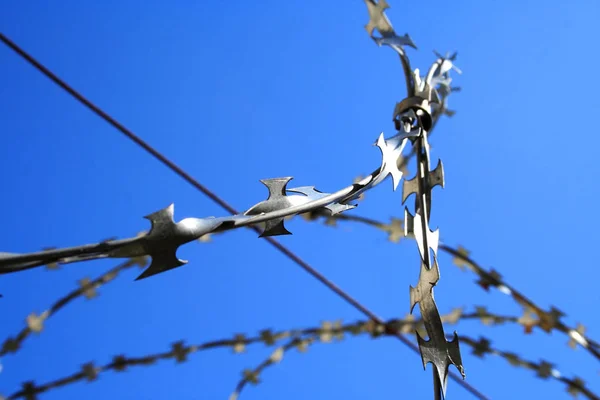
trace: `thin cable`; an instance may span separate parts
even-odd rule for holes
[[[44,75],[70,94],[80,102],[141,147],[193,186],[199,190],[231,214],[240,214],[234,208],[187,173],[128,129],[87,99],[4,35],[0,32],[0,40]],[[343,299],[365,315],[379,324],[385,325],[384,321],[347,293],[340,288],[286,247],[271,237],[263,238],[278,250],[289,258]],[[488,398],[468,383],[464,381],[457,374],[450,372],[450,377],[469,392],[479,399],[488,400]],[[394,335],[415,352],[420,354],[418,346],[399,333]],[[250,228],[259,234],[263,233],[259,227],[251,226]]]

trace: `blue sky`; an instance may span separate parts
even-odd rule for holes
[[[258,179],[292,175],[296,186],[312,185],[332,193],[379,166],[380,153],[372,144],[380,133],[393,134],[392,110],[406,93],[399,63],[392,50],[375,46],[363,28],[369,18],[363,1],[290,2],[156,2],[124,1],[84,2],[69,0],[59,3],[5,1],[0,6],[0,29],[68,82],[241,211],[266,198],[267,192]],[[456,117],[441,120],[431,140],[433,161],[443,158],[447,188],[434,190],[432,221],[446,244],[466,246],[483,266],[496,269],[513,285],[543,307],[557,306],[567,314],[567,325],[585,324],[591,337],[600,338],[600,323],[593,308],[599,299],[593,253],[597,223],[598,135],[593,120],[600,105],[590,78],[600,60],[597,50],[599,3],[594,1],[552,2],[445,2],[434,0],[423,4],[393,1],[388,14],[399,34],[410,33],[420,50],[408,50],[413,66],[425,70],[434,59],[432,50],[460,52],[456,64],[465,72],[453,81],[464,89],[449,98]],[[90,301],[80,299],[48,321],[42,334],[29,338],[17,355],[2,358],[0,393],[8,395],[32,378],[38,384],[75,372],[85,362],[107,363],[116,354],[135,356],[167,350],[172,342],[200,343],[244,333],[253,335],[263,328],[283,329],[315,326],[326,320],[356,321],[361,315],[247,229],[216,237],[210,244],[189,243],[178,253],[189,265],[144,281],[133,282],[139,271],[127,271]],[[27,252],[50,246],[72,246],[116,236],[130,236],[149,227],[142,217],[174,202],[176,219],[225,214],[221,209],[38,73],[7,48],[0,46],[0,130],[0,172],[4,189],[0,207],[5,210],[0,235],[1,251]],[[261,385],[246,388],[241,399],[431,398],[431,373],[422,371],[420,357],[394,339],[349,338],[338,344],[315,344],[306,354],[290,351],[280,365],[264,371]],[[333,228],[297,219],[286,224],[294,234],[279,240],[383,318],[404,317],[409,307],[408,287],[418,280],[418,252],[414,241],[389,242],[383,232],[348,223]],[[96,383],[79,383],[42,395],[41,399],[227,399],[245,369],[256,366],[273,351],[260,344],[239,355],[226,348],[197,353],[181,366],[168,359],[150,367],[102,375]],[[80,278],[97,276],[116,264],[115,260],[68,265],[57,273],[39,269],[1,277],[0,340],[17,333],[30,311],[41,313],[58,297],[73,289]],[[599,392],[597,361],[582,349],[572,350],[561,333],[524,335],[519,325],[484,326],[478,321],[458,324],[459,334],[488,336],[496,348],[515,351],[527,359],[552,361],[565,376],[580,376]],[[463,361],[469,382],[491,398],[569,398],[560,382],[538,380],[531,371],[515,368],[499,357],[476,358],[463,346]],[[458,269],[442,254],[436,300],[442,314],[461,306],[485,305],[495,313],[520,315],[521,307],[497,291],[486,292],[474,285],[475,275]],[[388,180],[369,193],[353,214],[389,221],[390,216],[402,217],[401,197]],[[468,393],[451,381],[447,398],[469,398]]]

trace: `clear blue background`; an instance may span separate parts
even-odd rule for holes
[[[266,198],[266,190],[258,179],[294,175],[294,183],[333,192],[380,163],[379,151],[371,145],[381,131],[392,135],[391,110],[406,93],[399,63],[392,50],[375,46],[363,28],[369,18],[363,1],[162,2],[69,0],[60,2],[3,1],[0,5],[0,30],[241,211]],[[584,322],[591,337],[600,338],[595,244],[598,220],[598,129],[595,122],[600,106],[596,88],[600,5],[597,1],[407,2],[396,0],[388,14],[399,34],[409,32],[421,50],[409,50],[413,66],[425,70],[435,58],[431,51],[459,51],[458,65],[465,73],[453,81],[464,89],[449,99],[456,116],[441,121],[432,139],[432,157],[444,159],[447,189],[434,191],[432,225],[438,225],[445,243],[466,246],[485,267],[492,267],[544,308],[554,304],[565,312],[568,325]],[[134,356],[166,350],[175,340],[197,343],[265,329],[299,328],[341,318],[347,323],[363,317],[248,229],[219,236],[211,244],[189,244],[179,251],[187,266],[145,281],[133,282],[139,271],[129,270],[91,302],[80,299],[48,322],[42,335],[31,337],[17,355],[4,357],[0,392],[9,395],[31,378],[39,384],[76,371],[83,362],[105,363],[118,353]],[[7,48],[0,45],[0,175],[2,179],[0,246],[2,251],[29,252],[48,246],[72,246],[116,236],[127,237],[149,227],[142,217],[174,202],[176,219],[225,214],[221,209],[39,74]],[[420,358],[395,339],[372,340],[366,337],[313,346],[307,354],[288,352],[281,365],[266,370],[258,387],[247,387],[241,399],[431,398],[431,374],[422,370]],[[279,239],[383,318],[403,317],[408,311],[408,286],[418,280],[418,253],[414,242],[390,243],[383,232],[347,223],[335,229],[297,219],[286,224],[294,235]],[[259,345],[238,356],[225,348],[196,354],[184,365],[165,360],[155,366],[102,375],[94,384],[79,383],[42,395],[41,399],[227,399],[245,369],[258,365],[272,350]],[[43,312],[57,297],[75,288],[77,279],[99,275],[116,262],[104,261],[65,266],[59,273],[38,269],[0,278],[0,338],[18,333],[30,311]],[[567,348],[567,337],[557,332],[524,336],[520,326],[487,327],[476,321],[458,325],[459,333],[490,336],[496,348],[516,351],[529,360],[549,359],[567,376],[580,375],[598,393],[598,363],[584,351]],[[568,398],[562,383],[537,379],[531,371],[511,367],[501,358],[478,359],[462,346],[468,381],[492,398]],[[435,297],[443,314],[458,306],[485,304],[495,313],[520,315],[520,307],[498,291],[485,292],[472,283],[476,276],[453,267],[450,256],[440,257],[442,276]],[[353,213],[386,221],[402,214],[400,196],[388,181],[370,193]],[[466,391],[450,381],[449,399],[471,398]]]

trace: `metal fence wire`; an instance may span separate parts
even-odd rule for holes
[[[455,64],[456,53],[443,55],[435,52],[436,58],[423,77],[418,69],[412,69],[406,49],[417,47],[409,34],[397,35],[384,11],[390,7],[385,0],[365,0],[369,18],[365,29],[378,47],[389,47],[398,55],[406,83],[407,96],[394,106],[392,121],[396,134],[386,138],[382,132],[374,143],[381,152],[381,164],[365,177],[333,193],[324,193],[312,186],[288,187],[293,177],[281,177],[261,180],[269,192],[268,198],[241,212],[235,209],[139,137],[102,110],[0,32],[0,40],[48,78],[223,208],[229,215],[219,217],[187,218],[175,223],[173,204],[144,217],[151,222],[150,230],[130,238],[109,240],[70,248],[50,249],[26,254],[0,253],[0,274],[12,273],[48,265],[62,265],[104,258],[124,258],[128,260],[94,280],[83,280],[78,289],[60,299],[43,315],[27,317],[28,326],[15,337],[6,341],[0,351],[0,356],[16,351],[30,333],[41,330],[44,321],[78,296],[93,297],[97,287],[112,280],[123,270],[137,264],[146,268],[136,279],[145,279],[182,266],[188,262],[175,256],[180,246],[213,234],[244,227],[250,228],[293,261],[366,316],[367,320],[345,325],[340,324],[291,332],[264,331],[256,338],[241,337],[189,346],[181,342],[175,343],[170,351],[141,358],[115,357],[112,362],[101,367],[88,364],[71,376],[42,385],[26,382],[21,389],[5,399],[34,399],[40,393],[79,380],[94,380],[101,371],[121,370],[130,365],[148,364],[162,358],[174,358],[179,362],[184,361],[189,353],[215,347],[230,346],[235,349],[257,342],[272,343],[282,338],[290,338],[289,342],[253,371],[247,371],[234,393],[236,399],[246,383],[256,380],[260,371],[277,360],[287,348],[304,346],[324,335],[338,335],[344,332],[381,332],[396,337],[413,350],[420,353],[423,365],[432,364],[434,399],[446,398],[448,376],[480,400],[488,398],[466,382],[457,333],[445,334],[443,321],[461,318],[487,318],[492,321],[510,321],[509,317],[496,316],[481,309],[474,313],[453,312],[452,316],[441,316],[434,301],[433,288],[439,281],[438,250],[455,256],[455,262],[467,265],[480,277],[482,287],[495,287],[543,317],[554,318],[548,329],[555,328],[573,337],[572,332],[578,332],[577,342],[600,360],[599,346],[577,330],[564,325],[554,311],[545,312],[503,281],[498,273],[486,271],[471,259],[466,251],[439,243],[439,230],[429,228],[433,187],[444,187],[444,169],[440,159],[432,170],[428,138],[441,116],[455,114],[447,105],[449,95],[461,89],[452,85],[451,72],[462,73]],[[300,214],[314,220],[322,217],[343,221],[354,221],[381,228],[394,235],[399,234],[383,223],[352,215],[353,204],[365,193],[389,178],[395,191],[401,185],[403,205],[414,194],[414,206],[412,212],[405,206],[402,235],[415,239],[421,260],[419,267],[420,274],[416,285],[410,287],[410,314],[418,304],[421,319],[412,322],[383,320],[279,242],[273,237],[290,234],[285,225],[286,218]],[[472,347],[475,354],[494,353],[509,359],[509,353],[490,349],[489,341],[466,338],[460,341]],[[513,362],[521,362],[528,367],[552,375],[551,364],[537,364],[512,357]],[[402,180],[405,166],[413,157],[416,163],[416,176]],[[583,386],[582,382],[559,377],[591,398],[598,398]],[[404,336],[410,329],[416,334],[418,347]],[[425,329],[428,341],[419,334],[419,326]],[[448,370],[453,364],[460,374]]]

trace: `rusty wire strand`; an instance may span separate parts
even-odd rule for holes
[[[23,382],[21,389],[7,397],[0,396],[0,400],[10,400],[22,398],[28,400],[36,400],[38,394],[84,380],[90,382],[97,380],[99,374],[111,371],[122,372],[133,366],[149,366],[160,360],[172,359],[179,363],[186,362],[190,354],[210,349],[228,347],[235,353],[243,353],[246,346],[261,343],[273,347],[283,340],[289,340],[283,345],[279,346],[258,366],[252,369],[247,369],[242,372],[243,376],[229,400],[235,400],[245,385],[249,383],[257,384],[260,380],[260,375],[264,369],[281,361],[286,351],[296,348],[300,351],[306,351],[309,345],[317,342],[330,343],[342,340],[347,335],[354,336],[368,334],[372,339],[393,336],[400,333],[408,333],[420,329],[418,325],[423,321],[414,319],[393,319],[381,325],[371,320],[344,324],[340,321],[323,321],[320,327],[277,331],[263,330],[256,336],[247,337],[242,334],[237,334],[233,338],[210,341],[196,345],[187,345],[182,341],[172,343],[170,351],[160,352],[139,357],[128,357],[122,354],[114,356],[110,362],[100,367],[91,362],[82,365],[81,370],[38,386],[32,381]],[[496,355],[506,360],[512,365],[535,371],[537,376],[543,379],[551,378],[564,383],[569,393],[574,396],[581,394],[592,400],[600,399],[597,395],[588,388],[583,380],[577,377],[571,378],[564,377],[550,362],[542,360],[538,362],[528,361],[513,353],[495,349],[487,338],[481,337],[477,340],[461,334],[461,343],[468,345],[475,356],[482,357],[488,354]]]
[[[271,344],[288,337],[293,337],[288,345],[278,348],[270,357],[253,370],[245,370],[243,374],[244,378],[240,381],[231,399],[236,398],[247,383],[257,383],[260,372],[267,367],[280,361],[285,351],[292,347],[296,347],[300,350],[305,349],[314,339],[310,337],[302,339],[306,335],[318,335],[320,342],[330,342],[332,338],[341,339],[344,332],[357,334],[363,331],[370,332],[372,336],[378,336],[386,332],[382,325],[361,322],[342,326],[340,320],[332,323],[326,322],[319,328],[310,328],[299,331],[285,331],[273,333],[269,330],[262,330],[260,338],[267,344]],[[142,267],[147,263],[147,259],[141,258],[131,260],[112,269],[94,280],[85,279],[80,282],[81,287],[71,292],[57,301],[50,309],[52,313],[47,316],[48,318],[77,297],[84,296],[91,298],[95,297],[95,289],[112,281],[120,271],[135,265]],[[442,316],[442,320],[447,323],[454,324],[463,319],[479,319],[485,324],[499,324],[505,322],[518,322],[519,318],[512,316],[502,316],[488,312],[485,308],[477,306],[475,312],[463,313],[462,308],[458,308],[447,314]],[[385,326],[392,327],[396,332],[409,333],[416,329],[424,334],[423,320],[416,320],[409,314],[404,320],[394,319],[387,322]],[[33,331],[41,332],[43,320],[37,322],[30,320],[31,314],[27,321],[28,326],[17,336],[18,341],[9,338],[4,345],[3,352],[11,346],[11,342],[19,344]],[[235,352],[242,352],[247,344],[253,342],[246,339],[244,335],[235,335],[233,348]],[[76,376],[71,376],[56,381],[51,385],[40,387],[40,392],[48,389],[77,381]],[[132,364],[144,364],[150,356],[133,359]],[[32,384],[24,384],[24,391],[28,388]],[[116,370],[118,362],[113,361]],[[89,371],[89,363],[85,366]],[[14,347],[13,352],[18,349]],[[32,327],[37,325],[37,329]]]
[[[309,335],[311,333],[300,333],[302,334],[297,334],[284,345],[277,348],[272,354],[253,369],[245,369],[242,373],[242,377],[236,386],[233,393],[230,395],[229,400],[237,400],[245,386],[249,383],[256,385],[261,381],[259,377],[263,370],[272,365],[279,363],[282,359],[285,352],[293,348],[298,348],[299,351],[304,352],[307,350],[308,346],[314,342],[314,337],[303,338],[302,336]],[[316,334],[312,333],[313,337]]]
[[[280,361],[284,352],[293,347],[304,348],[313,342],[314,338],[309,337],[302,339],[302,335],[318,335],[321,342],[330,342],[332,338],[340,339],[344,332],[350,332],[356,334],[363,332],[368,332],[375,337],[385,333],[390,329],[370,322],[361,322],[342,326],[340,320],[333,323],[326,322],[319,328],[311,328],[298,331],[285,331],[273,333],[269,330],[262,331],[260,339],[267,344],[272,344],[287,337],[294,337],[287,345],[279,348],[266,360],[253,370],[244,370],[243,378],[238,385],[232,399],[236,397],[247,383],[257,383],[259,374],[267,367]],[[134,265],[144,266],[148,260],[140,259],[134,259],[120,265],[108,271],[100,277],[81,285],[79,289],[73,291],[56,302],[50,309],[55,313],[77,297],[85,295],[92,289],[112,281],[118,272]],[[512,316],[501,316],[489,312],[482,307],[475,307],[477,312],[465,313],[460,309],[455,309],[450,313],[442,316],[442,320],[448,323],[454,324],[463,319],[479,319],[485,324],[497,324],[505,322],[519,322],[519,318]],[[539,363],[524,361],[513,353],[499,351],[487,348],[488,339],[482,339],[478,342],[467,338],[465,341],[474,348],[483,347],[475,352],[479,356],[482,351],[502,356],[514,365],[516,363],[530,369],[538,370],[538,376],[543,377],[548,374],[547,369],[551,364],[543,361]],[[414,320],[409,317],[404,320],[390,320],[385,325],[403,333],[409,333],[414,330],[424,332],[423,320]],[[596,398],[594,394],[590,392],[580,380],[563,377],[555,372],[553,377],[569,385],[569,392],[574,394],[580,392],[592,399]],[[39,387],[34,394],[81,380],[81,374],[75,374]],[[242,335],[238,335],[231,341],[225,343],[233,343],[234,351],[241,352],[246,344],[254,343],[252,339],[248,340]],[[132,365],[149,364],[152,358],[165,358],[164,353],[159,355],[130,359]],[[112,364],[112,369],[118,370],[125,367],[120,364],[120,358],[116,357]],[[24,394],[32,390],[32,382],[26,382],[23,387]],[[30,333],[32,328],[28,326],[20,333],[19,337],[25,332]],[[86,364],[86,368],[89,374],[90,364]]]
[[[479,341],[467,336],[461,335],[460,339],[462,343],[469,345],[472,349],[472,354],[482,358],[486,354],[496,355],[504,359],[512,365],[535,371],[538,378],[545,379],[551,378],[566,384],[568,393],[576,399],[580,393],[592,400],[600,400],[600,397],[587,387],[585,382],[581,378],[577,377],[570,378],[563,376],[561,372],[551,363],[545,360],[541,360],[537,362],[524,359],[514,353],[496,349],[490,346],[491,342],[487,338],[480,336]]]
[[[148,261],[147,257],[139,257],[137,258],[128,260],[107,271],[95,279],[91,280],[87,278],[80,280],[79,287],[73,290],[61,297],[51,305],[49,309],[38,315],[34,313],[29,314],[26,319],[26,325],[18,334],[13,337],[9,337],[5,340],[0,348],[0,357],[12,353],[16,353],[21,347],[24,341],[33,333],[39,333],[43,330],[45,321],[57,313],[73,301],[80,297],[85,297],[90,299],[96,296],[96,291],[100,286],[105,285],[114,280],[119,273],[134,266],[143,267],[147,265]]]
[[[243,376],[229,400],[237,400],[244,386],[249,383],[257,385],[260,381],[260,375],[264,369],[280,362],[286,352],[295,347],[302,352],[306,352],[309,345],[317,342],[326,343],[332,343],[332,337],[342,341],[344,333],[361,334],[368,334],[373,338],[382,337],[396,331],[408,333],[425,332],[423,321],[419,320],[391,320],[384,325],[377,325],[369,321],[360,321],[354,324],[342,325],[340,321],[323,323],[320,329],[313,328],[294,333],[295,337],[284,346],[280,347],[254,369],[247,369],[242,372]],[[600,400],[600,397],[587,387],[584,381],[577,377],[569,378],[562,375],[550,362],[543,360],[536,362],[527,360],[514,353],[496,349],[490,346],[491,342],[487,338],[480,336],[478,341],[463,334],[460,338],[461,343],[466,344],[472,348],[472,355],[482,358],[487,354],[496,355],[503,358],[513,366],[536,371],[536,376],[542,379],[552,378],[563,383],[567,386],[567,392],[575,398],[581,394],[592,400]]]
[[[18,334],[13,337],[8,337],[0,348],[0,357],[9,354],[14,354],[20,349],[24,341],[33,333],[41,333],[47,320],[76,299],[80,297],[85,297],[91,299],[96,297],[98,288],[112,282],[117,276],[121,272],[131,267],[136,266],[143,268],[147,265],[148,259],[144,257],[139,257],[120,264],[92,280],[85,278],[79,281],[79,287],[71,291],[54,302],[52,306],[46,311],[39,315],[32,313],[27,316],[26,321],[26,325]],[[465,313],[462,308],[456,308],[450,313],[442,316],[443,321],[449,323],[454,324],[463,319],[479,319],[484,325],[499,324],[509,322],[516,323],[520,323],[520,318],[513,316],[503,316],[489,312],[485,307],[480,306],[476,306],[474,312],[469,313]],[[409,314],[404,321],[408,324],[411,320]],[[420,321],[414,321],[415,326],[419,327]]]
[[[457,248],[441,243],[439,249],[454,257],[454,265],[463,270],[465,266],[479,276],[477,284],[487,291],[490,287],[494,287],[502,293],[511,297],[524,309],[525,315],[520,318],[524,321],[524,325],[529,330],[536,326],[548,333],[555,329],[567,335],[570,339],[570,344],[577,343],[597,359],[600,360],[600,344],[585,334],[582,324],[574,328],[569,326],[559,319],[565,315],[553,306],[549,312],[544,310],[530,299],[508,283],[494,270],[488,271],[482,267],[470,257],[467,250],[461,247]],[[389,234],[390,241],[398,241],[401,236],[398,231],[402,231],[402,219],[392,218],[392,222],[388,224],[380,221],[365,217],[353,215],[341,215],[329,216],[317,211],[300,215],[307,221],[313,221],[324,217],[325,224],[331,226],[334,222],[339,220],[363,223],[381,230]],[[527,317],[531,314],[537,315],[537,321]]]
[[[143,268],[148,262],[147,258],[138,258],[130,260],[115,267],[93,280],[85,278],[80,281],[80,287],[70,292],[56,301],[50,308],[51,312],[42,314],[43,318],[30,314],[27,319],[27,326],[14,338],[8,338],[4,343],[1,355],[16,352],[24,340],[33,332],[39,333],[43,328],[43,323],[49,318],[78,297],[84,296],[90,299],[95,297],[98,288],[111,282],[116,278],[119,272],[136,265]],[[342,326],[340,320],[333,323],[325,323],[319,328],[310,328],[299,331],[285,331],[273,333],[269,330],[262,330],[260,338],[267,344],[292,336],[299,339],[301,336],[319,334],[320,341],[327,342],[333,337],[340,339],[341,332],[351,332],[356,334],[365,329],[375,335],[383,334],[382,325],[373,322],[350,324]],[[453,324],[457,323],[459,319],[481,319],[485,324],[487,319],[498,323],[505,321],[515,321],[517,317],[501,316],[482,311],[477,306],[477,312],[464,314],[460,308],[442,316],[443,321]],[[421,320],[416,320],[409,314],[405,320],[394,319],[389,321],[385,325],[392,327],[397,331],[403,333],[409,333],[415,329],[424,333],[424,326]],[[39,388],[39,393],[50,389],[78,381],[80,376],[76,374],[58,380],[50,384],[44,385]],[[244,335],[236,335],[232,343],[235,352],[242,352],[246,344],[253,342],[246,339]],[[255,371],[245,371],[246,380],[238,385],[238,393],[252,379],[251,377],[259,373]],[[154,355],[132,359],[132,365],[142,364]],[[260,370],[277,361],[273,356],[268,363],[261,364]],[[290,345],[297,344],[299,349],[305,342],[300,342],[296,339]],[[118,361],[113,361],[114,369],[118,369],[119,365]],[[24,384],[24,390],[28,390],[29,384]],[[89,363],[85,367],[89,369]]]
[[[546,311],[508,283],[494,270],[488,271],[483,268],[465,253],[465,250],[456,249],[447,245],[443,244],[439,246],[442,250],[467,263],[468,267],[481,278],[477,283],[485,290],[489,290],[489,287],[494,287],[501,292],[512,297],[517,303],[523,307],[526,313],[530,312],[536,314],[539,319],[535,325],[549,334],[553,328],[565,334],[576,341],[596,358],[600,361],[600,346],[598,342],[588,337],[583,333],[581,328],[571,328],[559,319],[566,315],[554,307],[551,307],[550,311]]]

